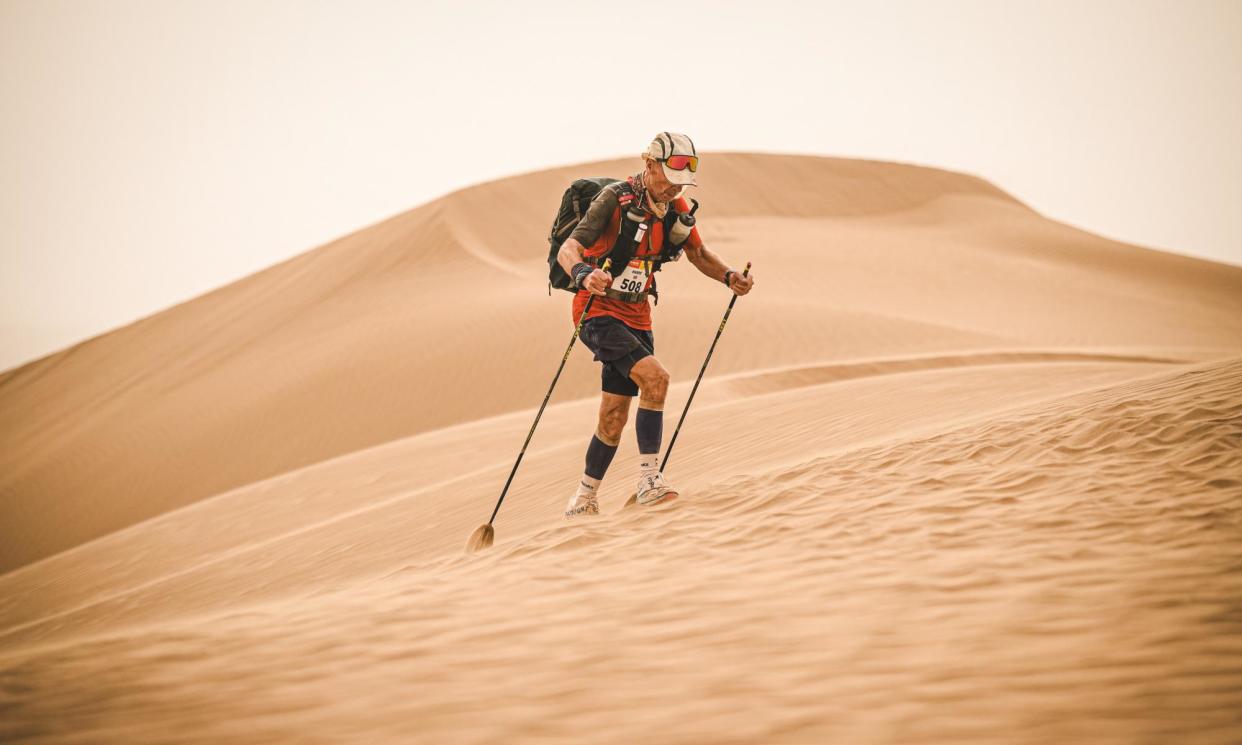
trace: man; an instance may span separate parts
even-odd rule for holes
[[[664,253],[668,209],[683,215],[691,210],[681,194],[685,187],[694,186],[699,160],[693,142],[684,134],[660,132],[643,154],[643,170],[627,180],[602,188],[568,239],[561,246],[556,260],[580,289],[573,299],[572,318],[576,324],[590,295],[596,296],[581,330],[582,341],[602,364],[602,396],[597,429],[587,449],[585,472],[565,512],[566,518],[599,514],[597,491],[617,449],[628,415],[632,397],[639,395],[636,428],[641,470],[636,501],[649,506],[677,498],[678,492],[662,479],[658,456],[662,438],[663,408],[670,375],[655,356],[649,300],[654,284],[653,262]],[[704,245],[695,226],[681,245],[688,260],[703,274],[726,285],[739,296],[750,292],[755,279],[734,271]],[[633,259],[624,267],[614,267],[615,276],[599,268],[606,256],[626,258],[631,252],[614,249],[614,244],[634,233]],[[630,231],[620,236],[625,214]]]

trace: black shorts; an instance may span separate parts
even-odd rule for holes
[[[644,358],[654,354],[654,339],[651,331],[635,329],[614,318],[606,316],[598,316],[584,321],[580,334],[582,341],[594,354],[594,359],[603,363],[602,378],[602,390],[613,394],[632,397],[638,395],[640,389],[629,377],[633,366]]]

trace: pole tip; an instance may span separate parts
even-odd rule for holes
[[[493,546],[495,532],[493,526],[489,524],[484,524],[475,530],[468,540],[465,549],[466,553],[474,553]]]

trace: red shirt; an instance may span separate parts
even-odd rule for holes
[[[632,303],[603,296],[596,296],[587,317],[611,316],[636,329],[648,330],[652,328],[650,301],[645,298],[642,302]],[[653,217],[648,221],[648,228],[634,255],[633,265],[659,255],[663,247],[664,233],[662,221]],[[614,208],[610,221],[593,244],[585,247],[585,257],[600,257],[610,250],[620,229],[621,217],[621,206]],[[577,324],[590,293],[583,288],[574,296],[572,307],[572,321]],[[682,245],[698,250],[704,246],[696,226]],[[668,207],[679,212],[688,212],[690,208],[684,197],[679,197]],[[654,280],[654,275],[646,276],[641,291],[649,290]]]

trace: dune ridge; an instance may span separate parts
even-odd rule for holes
[[[250,591],[247,557],[270,548],[285,558],[267,561],[270,573],[262,580],[289,592],[319,583],[323,576],[294,561],[302,546],[330,558],[363,537],[396,539],[392,531],[377,530],[376,521],[397,527],[433,516],[440,521],[437,536],[422,535],[419,546],[383,545],[363,558],[370,568],[395,560],[394,550],[427,557],[456,547],[458,535],[473,525],[472,505],[485,504],[512,464],[513,450],[535,412],[527,411],[425,434],[350,455],[215,497],[0,577],[0,640],[26,641],[41,638],[53,621],[57,635],[76,631],[65,616],[81,615],[91,624],[100,624],[99,607],[119,606],[128,620],[154,613],[166,619],[190,601],[177,587],[182,582],[202,601],[217,607],[223,598],[200,578],[212,575],[217,588],[224,581],[221,566],[229,566],[237,591]],[[693,439],[678,454],[680,482],[694,487],[716,461],[763,463],[766,467],[807,452],[798,435],[810,429],[825,431],[822,412],[806,406],[823,397],[827,409],[844,421],[866,418],[866,423],[853,423],[837,447],[853,447],[872,428],[881,441],[921,431],[911,407],[923,407],[924,428],[991,414],[1012,405],[1013,386],[1027,379],[1022,406],[1078,388],[1086,389],[1168,367],[1149,360],[1127,360],[1121,364],[1062,363],[1057,355],[1047,354],[1038,363],[1018,364],[1025,357],[1010,354],[1005,384],[994,383],[993,357],[981,356],[975,376],[947,375],[933,366],[939,359],[900,359],[843,365],[838,375],[825,377],[818,368],[726,378],[700,392],[687,439],[717,429],[760,396],[772,401],[770,419],[784,431],[778,433],[761,426],[728,444],[714,443],[706,457],[696,454]],[[514,489],[528,503],[533,491],[553,496],[535,503],[522,521],[501,520],[506,531],[546,523],[561,497],[554,486],[565,481],[567,450],[581,446],[575,437],[596,405],[592,399],[553,406],[545,415],[541,430]],[[402,475],[450,457],[468,444],[495,454],[487,463],[437,483],[413,485]],[[916,394],[905,400],[873,381],[868,390],[840,391],[828,384],[851,379],[862,369],[880,376],[927,373],[908,377]],[[422,503],[423,495],[448,487],[461,494],[460,504]],[[877,410],[872,399],[879,395],[898,403],[903,418],[895,420]],[[948,418],[940,408],[958,399],[971,402],[973,412]],[[689,383],[673,387],[669,401],[679,408],[689,391]],[[366,492],[366,500],[342,500],[340,495],[353,489]],[[937,391],[934,402],[920,403],[919,388]],[[203,525],[229,527],[217,535],[201,536]],[[832,446],[829,438],[809,445],[815,453]],[[131,599],[144,596],[143,609],[134,614]],[[631,443],[622,443],[621,458],[633,458]],[[734,394],[739,386],[750,391],[745,399]],[[850,411],[841,399],[857,398]],[[820,387],[817,398],[804,389]],[[339,562],[330,572],[339,575]]]

